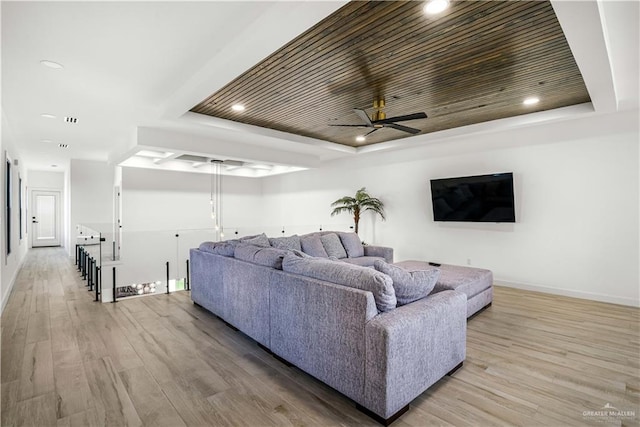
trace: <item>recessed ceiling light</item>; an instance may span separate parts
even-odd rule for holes
[[[41,142],[45,143],[49,143],[53,142],[52,140],[48,139],[42,139]]]
[[[65,67],[64,66],[56,62],[47,60],[41,60],[40,63],[41,65],[54,69],[62,69]]]
[[[535,97],[528,97],[530,98],[526,98],[523,102],[524,105],[533,105],[538,103],[539,102],[539,98]]]
[[[423,10],[426,14],[433,15],[438,14],[442,12],[448,8],[449,4],[449,0],[430,0],[424,6]]]
[[[360,135],[356,137],[356,141],[359,142],[364,142],[366,140],[365,136],[361,135]]]
[[[58,167],[58,165],[54,164],[52,164],[51,167],[54,168]]]
[[[232,110],[237,112],[241,112],[245,110],[245,106],[241,104],[235,104],[231,106]]]
[[[54,119],[56,118],[56,116],[52,114],[44,113],[42,115],[41,113],[41,117],[45,118]]]

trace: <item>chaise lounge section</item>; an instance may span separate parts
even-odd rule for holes
[[[482,310],[491,306],[493,298],[493,274],[491,270],[446,264],[442,264],[436,268],[441,272],[432,292],[435,293],[447,290],[456,290],[465,294],[467,298],[467,318],[470,318]],[[420,271],[429,269],[434,267],[423,261],[408,260],[393,264],[409,271]]]

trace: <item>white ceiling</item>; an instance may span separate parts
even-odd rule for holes
[[[142,149],[191,154],[275,165],[274,171],[287,171],[286,166],[309,168],[334,159],[366,152],[401,149],[409,145],[430,144],[441,138],[533,123],[562,120],[587,114],[605,114],[620,110],[639,109],[639,3],[635,1],[556,1],[552,2],[589,90],[593,105],[540,113],[405,139],[358,149],[189,113],[190,108],[345,3],[336,1],[256,2],[58,2],[2,1],[1,5],[2,65],[2,110],[3,138],[8,140],[29,169],[50,169],[54,163],[63,171],[71,158],[123,161]],[[52,60],[65,66],[61,71],[41,66],[40,60]],[[62,120],[66,116],[78,117],[77,124],[67,124]],[[54,114],[56,119],[42,118],[43,113]],[[70,148],[59,148],[58,143],[68,144]]]

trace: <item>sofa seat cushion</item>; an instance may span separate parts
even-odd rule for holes
[[[355,233],[340,232],[338,235],[347,254],[348,258],[356,258],[364,256],[364,247],[358,235]]]
[[[315,258],[302,258],[292,252],[288,252],[283,259],[283,270],[290,273],[297,274],[341,285],[372,292],[378,311],[383,312],[393,310],[397,304],[394,288],[390,277],[373,269],[327,259]]]
[[[337,234],[333,233],[320,235],[320,239],[324,248],[326,252],[329,257],[334,257],[339,259],[346,258],[347,254],[340,239]]]
[[[282,270],[282,264],[284,256],[289,252],[286,250],[268,247],[262,247],[245,243],[239,243],[235,250],[235,258],[245,261],[264,266]]]
[[[435,293],[447,290],[455,290],[465,293],[469,300],[487,289],[492,287],[493,281],[493,274],[490,270],[446,264],[442,264],[438,269],[440,270],[440,276],[437,281],[432,292]],[[421,261],[403,261],[394,264],[408,270],[422,269],[426,269],[430,268],[427,262]]]
[[[296,235],[286,237],[268,238],[269,242],[272,247],[280,249],[293,250],[301,251],[301,247],[300,236]]]
[[[385,261],[385,259],[381,257],[373,256],[364,256],[356,258],[346,258],[340,259],[340,261],[351,264],[366,267],[373,267],[375,262],[379,260],[381,261]]]
[[[301,248],[303,252],[313,257],[317,257],[328,258],[328,255],[323,245],[319,235],[316,234],[301,236]]]
[[[379,271],[388,275],[392,278],[398,306],[405,305],[428,296],[432,291],[440,274],[439,270],[435,268],[410,270],[379,260],[374,262],[374,268]]]

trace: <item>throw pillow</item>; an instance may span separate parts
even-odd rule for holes
[[[301,275],[345,286],[372,292],[378,311],[383,312],[390,311],[396,307],[397,302],[392,282],[390,277],[371,268],[357,266],[341,262],[337,262],[326,259],[312,258],[302,258],[289,251],[283,261],[283,270],[287,272]]]
[[[349,233],[343,232],[338,234],[349,258],[356,258],[364,256],[364,247],[359,237],[356,233]]]
[[[325,250],[328,256],[338,258],[338,259],[347,257],[345,250],[338,235],[334,233],[330,233],[319,236]]]
[[[303,252],[309,255],[315,257],[319,257],[326,258],[329,256],[323,246],[319,236],[317,235],[309,235],[301,237],[301,248]]]
[[[282,270],[282,263],[284,256],[289,252],[286,250],[271,248],[261,247],[254,245],[244,243],[237,245],[235,251],[235,258],[264,266]]]
[[[271,246],[275,248],[281,249],[296,250],[300,251],[301,249],[300,237],[297,234],[292,236],[286,237],[270,238],[268,239]]]
[[[374,268],[378,271],[383,273],[391,277],[397,300],[397,305],[401,306],[428,296],[432,291],[440,275],[440,270],[436,269],[420,270],[410,271],[377,259],[374,263]]]
[[[262,247],[269,247],[271,246],[268,238],[264,233],[261,234],[256,236],[248,239],[241,239],[242,242],[245,243]]]

